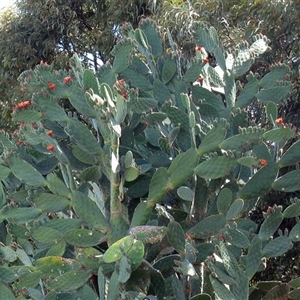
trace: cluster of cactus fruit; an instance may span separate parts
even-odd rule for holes
[[[253,275],[265,268],[265,259],[282,255],[300,241],[300,222],[289,231],[276,233],[284,218],[297,218],[300,214],[300,200],[295,197],[285,209],[279,205],[269,208],[260,227],[249,219],[249,213],[269,189],[287,192],[298,191],[300,184],[300,171],[297,167],[300,157],[300,145],[296,130],[277,116],[277,106],[286,99],[292,88],[288,78],[289,68],[281,63],[272,66],[269,73],[262,78],[248,71],[256,57],[268,50],[268,39],[258,34],[250,44],[243,42],[232,51],[224,52],[215,29],[198,22],[194,27],[195,57],[187,62],[172,40],[163,41],[158,28],[152,20],[146,19],[135,30],[127,23],[121,29],[122,39],[113,50],[113,62],[105,65],[96,74],[85,68],[76,54],[70,60],[70,71],[56,71],[43,62],[34,69],[23,72],[19,78],[22,87],[32,98],[15,106],[13,120],[20,123],[19,129],[12,136],[1,131],[0,198],[1,245],[0,294],[3,299],[101,299],[216,299],[229,300],[252,299],[299,299],[300,285],[298,277],[289,283],[266,282],[250,285]],[[264,104],[267,124],[250,124],[247,116],[253,100]],[[209,51],[215,58],[216,64],[212,66],[206,56]],[[242,84],[236,79],[247,73],[246,78]],[[62,101],[68,102],[68,111],[61,106]],[[288,166],[290,171],[284,174],[281,170]]]

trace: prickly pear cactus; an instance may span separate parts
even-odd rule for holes
[[[127,23],[121,29],[123,38],[112,51],[113,62],[103,66],[96,74],[83,67],[77,54],[70,59],[70,71],[55,70],[43,62],[34,69],[23,72],[19,78],[21,85],[31,96],[30,100],[20,103],[14,108],[13,119],[20,124],[18,131],[11,135],[1,132],[0,191],[1,253],[0,292],[8,299],[66,299],[142,299],[155,296],[159,299],[249,299],[258,291],[267,299],[296,295],[298,288],[297,282],[292,282],[287,286],[278,284],[263,290],[258,286],[250,290],[249,283],[254,274],[263,269],[265,258],[283,255],[299,240],[299,224],[284,234],[277,236],[277,230],[284,218],[295,218],[300,215],[299,200],[294,198],[284,210],[280,205],[269,208],[259,229],[248,217],[249,212],[269,189],[290,192],[299,190],[300,174],[297,169],[283,174],[283,167],[296,165],[299,160],[299,143],[295,142],[283,153],[282,149],[292,139],[297,139],[297,131],[277,115],[277,105],[286,99],[291,89],[288,66],[276,63],[263,78],[248,71],[255,58],[268,49],[268,39],[262,35],[255,35],[252,41],[242,43],[233,50],[223,49],[215,29],[202,23],[195,24],[192,37],[195,44],[195,55],[185,66],[179,50],[168,35],[169,50],[164,48],[165,42],[157,25],[147,18],[136,31]],[[259,124],[249,124],[247,114],[252,101],[259,101],[265,108],[268,125],[264,128]],[[217,65],[209,65],[208,52],[215,57]],[[241,83],[237,78],[246,74],[247,82]]]

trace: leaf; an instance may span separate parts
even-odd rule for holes
[[[39,271],[33,271],[35,272],[30,272],[24,276],[21,276],[21,277],[18,281],[14,283],[14,288],[20,291],[25,288],[28,291],[32,290],[38,286],[39,282],[41,279],[41,272]]]
[[[99,208],[96,203],[82,193],[78,191],[74,191],[71,197],[73,207],[78,217],[82,219],[90,228],[93,228],[105,233],[108,231],[109,226],[107,221]]]
[[[175,188],[179,186],[188,180],[193,173],[193,170],[197,164],[198,161],[197,150],[193,148],[190,149],[186,151],[186,152],[176,156],[176,157],[172,162],[169,168],[168,167],[169,181],[169,188]]]
[[[177,189],[177,195],[182,199],[186,201],[192,202],[194,198],[195,194],[193,190],[190,188],[186,186],[182,186]]]
[[[275,122],[275,121],[277,118],[278,117],[277,106],[274,102],[271,101],[267,103],[266,108],[266,114],[270,122]]]
[[[176,64],[175,60],[169,57],[165,62],[163,66],[162,73],[162,80],[163,84],[166,84],[172,79],[176,72]]]
[[[127,255],[131,262],[131,266],[132,270],[134,270],[138,268],[142,262],[143,260],[145,249],[144,245],[142,241],[136,241],[129,250],[127,254]]]
[[[244,206],[244,201],[241,199],[236,199],[230,206],[226,214],[226,220],[231,220],[237,218],[240,213],[242,210]]]
[[[39,208],[44,211],[51,212],[59,212],[64,210],[69,207],[71,203],[69,199],[56,195],[48,193],[36,193],[35,195],[34,193],[32,200],[37,208]]]
[[[199,176],[206,179],[215,179],[223,177],[230,174],[232,170],[236,165],[237,163],[236,158],[228,156],[217,156],[217,157],[210,159],[199,164],[195,169],[195,173]]]
[[[209,278],[212,285],[214,291],[219,298],[219,299],[226,300],[237,300],[234,296],[219,280],[215,278],[210,275]]]
[[[271,257],[275,257],[283,255],[285,253],[292,248],[293,245],[291,239],[285,236],[280,236],[272,240],[263,248],[262,252],[264,256]]]
[[[113,66],[114,72],[119,73],[126,69],[129,65],[131,60],[131,53],[132,53],[134,49],[132,40],[130,39],[125,38],[119,43],[115,45],[111,53],[114,57]]]
[[[14,296],[13,292],[9,288],[4,285],[5,284],[0,283],[0,294],[2,299],[9,300],[16,300],[16,298]]]
[[[300,203],[293,203],[284,210],[282,215],[283,215],[284,218],[289,218],[296,217],[300,216]]]
[[[217,149],[219,144],[223,141],[226,135],[227,129],[226,131],[227,123],[223,121],[221,123],[215,124],[213,128],[209,130],[202,140],[200,145],[198,149],[198,155],[202,155],[206,153],[211,152]]]
[[[121,258],[123,253],[127,253],[133,245],[133,244],[137,242],[132,235],[128,235],[130,236],[125,236],[125,237],[112,244],[106,251],[103,256],[103,258],[104,262],[109,263],[114,262],[120,259]]]
[[[119,279],[119,275],[117,271],[118,270],[114,270],[114,271],[111,276],[110,279],[108,287],[107,296],[106,300],[118,300],[120,295],[119,288],[120,284]]]
[[[182,281],[180,281],[178,277],[175,275],[173,275],[172,278],[172,289],[176,300],[177,299],[185,299],[185,295],[183,286]]]
[[[162,226],[152,226],[146,225],[144,226],[136,226],[131,228],[130,230],[130,234],[136,239],[141,241],[146,244],[149,243],[153,244],[161,241],[168,231],[166,227]]]
[[[63,256],[66,250],[67,244],[65,240],[63,239],[61,239],[61,240],[52,245],[52,246],[47,252],[45,256]]]
[[[54,174],[52,173],[51,173],[47,175],[47,182],[46,184],[50,191],[54,194],[64,197],[70,198],[71,194],[71,192],[67,187],[63,181]]]
[[[170,245],[174,247],[174,248],[180,255],[184,255],[185,253],[185,234],[180,224],[172,220],[171,220],[169,224],[168,225],[168,229],[167,238]]]
[[[35,263],[36,263],[36,267],[42,272],[44,276],[52,278],[55,278],[61,274],[67,273],[73,271],[77,271],[80,269],[81,265],[77,260],[64,258],[59,256],[48,256],[36,260]]]
[[[263,138],[269,141],[278,142],[287,141],[294,136],[295,132],[294,130],[290,128],[280,127],[279,128],[275,128],[265,132],[263,135]]]
[[[162,55],[163,49],[162,42],[158,27],[153,20],[149,19],[144,19],[139,25],[147,37],[147,40],[150,47],[152,53],[154,57],[159,57]]]
[[[65,273],[61,275],[60,275],[53,280],[49,282],[48,283],[48,287],[57,291],[58,292],[66,292],[71,291],[77,289],[85,284],[92,274],[91,271],[87,270],[76,270],[78,271],[73,271]]]
[[[130,261],[127,257],[123,255],[121,258],[119,266],[119,282],[124,283],[126,283],[130,277],[131,273],[131,266]]]
[[[7,246],[0,246],[0,250],[2,254],[5,261],[9,262],[13,262],[18,259],[17,254],[12,248],[11,248]]]
[[[48,227],[42,226],[40,226],[33,230],[32,235],[34,239],[43,243],[49,244],[53,244],[58,242],[59,240],[63,238],[63,234],[60,232],[54,229]]]
[[[239,192],[239,197],[245,200],[246,199],[252,199],[257,197],[263,194],[271,188],[271,186],[275,179],[277,175],[278,171],[278,165],[274,162],[269,162],[267,165],[258,170],[242,188]]]
[[[265,219],[260,228],[258,235],[261,240],[268,240],[275,232],[279,227],[283,219],[283,214],[278,210],[276,210],[276,211],[268,215]]]
[[[54,229],[57,230],[63,234],[69,230],[74,229],[78,229],[82,224],[82,220],[78,219],[73,219],[67,218],[69,219],[56,218],[58,219],[54,219],[50,220],[43,225]]]
[[[283,167],[293,165],[300,161],[300,140],[296,141],[298,142],[293,143],[293,144],[283,155],[280,159],[278,163],[280,167]]]
[[[209,238],[216,234],[224,227],[226,222],[224,216],[220,214],[215,214],[217,215],[211,215],[204,219],[199,222],[194,226],[187,231],[187,234],[194,238],[200,239],[204,239]]]
[[[9,220],[10,222],[14,222],[18,224],[22,224],[31,222],[31,221],[35,220],[42,214],[42,210],[38,208],[26,208],[28,207],[12,208],[4,207],[0,212],[0,220]]]
[[[106,279],[102,269],[101,266],[100,266],[98,270],[97,278],[99,279],[97,280],[98,286],[98,291],[100,300],[105,300],[105,287]]]
[[[298,169],[291,171],[276,179],[272,184],[272,186],[274,189],[286,192],[293,192],[299,190],[300,184],[300,170]]]
[[[257,93],[259,89],[259,87],[257,79],[254,77],[253,76],[250,80],[244,87],[237,98],[237,100],[235,106],[238,107],[242,108],[246,107],[251,104],[252,101],[254,100]]]
[[[232,202],[232,192],[231,190],[227,188],[223,188],[218,195],[217,200],[217,208],[219,213],[226,213],[228,210]]]
[[[11,172],[10,168],[0,165],[0,180],[5,180]]]
[[[88,127],[78,120],[76,119],[70,119],[69,126],[69,128],[71,132],[71,136],[74,140],[77,145],[78,146],[89,154],[99,154],[103,151],[100,145],[94,136],[88,128]]]
[[[249,279],[251,279],[257,271],[260,265],[262,257],[262,242],[257,236],[252,239],[251,244],[248,250],[248,252],[246,258],[246,273]]]
[[[19,110],[16,114],[15,116],[14,114],[13,120],[16,122],[22,122],[22,121],[26,123],[33,123],[37,122],[41,120],[43,116],[40,112],[32,110]]]
[[[87,90],[91,89],[96,93],[98,93],[99,89],[99,83],[97,78],[94,74],[90,69],[85,69],[83,75],[83,80],[84,88]]]
[[[264,300],[287,300],[288,298],[288,294],[290,289],[287,283],[280,283],[268,291],[266,295],[261,299]]]
[[[65,240],[71,245],[79,247],[84,247],[95,246],[101,243],[105,237],[102,233],[94,230],[88,229],[73,229],[68,231],[67,231],[64,236]]]
[[[4,283],[11,283],[17,279],[19,275],[16,273],[10,268],[2,266],[0,266],[0,281],[2,281]]]
[[[152,178],[150,184],[149,190],[148,201],[155,202],[155,203],[163,197],[167,192],[168,188],[169,178],[168,171],[164,168],[161,168],[157,169]]]
[[[9,165],[12,171],[17,178],[29,185],[36,186],[43,186],[46,182],[45,178],[31,165],[19,157],[17,156],[11,156],[9,160]]]
[[[199,77],[200,73],[204,66],[204,64],[203,63],[195,62],[188,68],[184,75],[184,80],[188,83],[194,82]]]

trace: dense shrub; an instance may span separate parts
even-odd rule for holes
[[[224,51],[215,29],[197,21],[191,29],[195,56],[183,59],[170,34],[166,50],[157,25],[151,19],[144,19],[136,30],[128,23],[121,28],[122,39],[112,50],[113,61],[104,65],[96,74],[85,68],[76,54],[70,60],[70,71],[56,69],[42,62],[35,69],[23,72],[19,78],[21,86],[32,97],[14,106],[13,120],[20,125],[14,134],[0,133],[2,149],[0,170],[1,180],[1,253],[0,294],[7,299],[139,299],[151,298],[164,299],[274,299],[274,295],[293,298],[298,292],[298,278],[288,283],[272,282],[250,283],[254,275],[264,269],[266,258],[282,256],[299,240],[299,224],[277,235],[277,230],[284,219],[297,218],[300,213],[299,199],[291,199],[286,208],[276,205],[267,208],[260,229],[249,217],[249,213],[269,190],[292,192],[299,189],[300,175],[298,168],[279,176],[283,168],[296,165],[299,160],[299,143],[296,129],[283,119],[278,117],[277,108],[288,96],[293,86],[288,79],[289,69],[285,64],[275,64],[264,77],[248,72],[254,60],[268,49],[268,39],[260,34],[253,36],[252,40],[235,45],[233,51]],[[265,114],[266,123],[256,125],[249,122],[248,111],[254,100],[259,102]],[[67,112],[59,105],[63,100],[71,110]],[[208,52],[214,56],[215,64],[209,60]],[[283,154],[282,149],[288,141],[290,145]],[[246,74],[244,82],[235,80]]]

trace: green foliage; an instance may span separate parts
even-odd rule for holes
[[[0,212],[2,269],[8,276],[0,276],[0,291],[9,299],[19,298],[50,299],[61,297],[92,299],[142,299],[148,296],[155,296],[159,299],[255,299],[258,292],[265,300],[296,293],[298,288],[295,282],[284,284],[276,283],[272,287],[263,289],[260,285],[250,286],[251,278],[264,268],[264,259],[284,255],[299,238],[299,226],[295,225],[289,232],[276,236],[277,230],[284,218],[296,218],[300,212],[298,199],[293,199],[284,211],[281,205],[270,207],[259,230],[254,222],[249,219],[249,213],[270,188],[292,191],[299,190],[300,176],[298,170],[281,173],[283,167],[297,164],[298,146],[295,129],[283,120],[275,119],[274,107],[285,100],[291,88],[289,81],[282,85],[278,84],[278,73],[289,72],[285,65],[274,68],[266,80],[250,72],[248,84],[240,85],[236,78],[247,73],[253,61],[250,51],[254,58],[268,49],[268,39],[262,35],[256,35],[251,42],[236,45],[236,51],[225,51],[214,28],[198,22],[192,28],[193,44],[201,47],[187,65],[181,66],[181,60],[174,50],[165,49],[158,26],[151,19],[141,20],[140,29],[134,29],[127,23],[121,30],[124,38],[114,47],[112,64],[107,63],[96,74],[84,69],[78,56],[74,55],[70,60],[70,71],[58,70],[42,62],[33,70],[23,71],[18,80],[31,96],[30,102],[15,107],[13,117],[19,124],[18,130],[12,135],[1,133],[1,208]],[[281,95],[267,108],[266,117],[270,119],[270,127],[250,126],[245,117],[245,111],[254,100],[265,106],[266,99],[260,97],[264,91]],[[217,67],[202,61],[207,49],[216,55]],[[65,113],[60,107],[61,99],[68,101],[74,113]],[[288,142],[292,144],[284,155],[281,150]],[[171,49],[177,48],[170,38]]]
[[[292,69],[289,73],[288,78],[292,82],[293,88],[285,102],[280,102],[278,109],[280,116],[284,116],[288,121],[299,128],[298,108],[299,104],[299,94],[298,73],[300,60],[299,59],[299,45],[294,38],[299,35],[298,18],[299,3],[295,1],[280,1],[275,4],[274,0],[251,1],[246,0],[200,1],[191,0],[189,1],[164,1],[161,9],[156,14],[160,25],[168,27],[180,50],[182,60],[184,60],[182,53],[186,53],[191,56],[194,55],[194,46],[190,38],[191,33],[192,23],[200,20],[208,23],[215,27],[219,35],[223,45],[228,49],[235,50],[237,44],[243,41],[236,54],[249,58],[243,65],[235,64],[238,69],[252,64],[251,69],[258,73],[262,76],[267,74],[278,60],[285,63]],[[245,89],[238,97],[240,104],[246,106],[250,104],[254,108],[249,116],[257,121],[266,122],[262,108],[258,103],[252,102],[255,91],[252,87],[257,87],[257,83],[254,79],[252,82],[248,79],[249,90]],[[258,32],[267,35],[270,40],[269,45],[271,48],[255,60],[254,64],[250,63],[253,59],[248,51],[244,47],[245,40],[250,41]],[[281,93],[285,88],[279,87],[280,92],[276,95],[277,87],[273,85],[270,91],[262,91],[260,97],[266,97],[269,102],[269,92],[270,92],[275,96],[274,100],[281,98]],[[215,59],[218,53],[209,53],[210,62],[215,64]],[[287,79],[284,75],[278,79],[278,86]],[[240,81],[245,84],[243,77]],[[267,81],[268,75],[265,80]]]
[[[97,70],[102,63],[112,58],[111,51],[116,42],[118,34],[118,26],[123,22],[132,22],[136,28],[141,15],[145,16],[152,15],[161,1],[157,1],[156,5],[151,1],[119,1],[69,0],[45,1],[22,0],[14,2],[14,7],[1,12],[0,17],[0,87],[1,127],[10,128],[13,132],[10,115],[15,100],[28,100],[31,96],[18,86],[17,76],[23,71],[34,67],[41,61],[52,63],[58,68],[69,68],[69,59],[75,53],[80,53],[81,58],[85,65]]]

